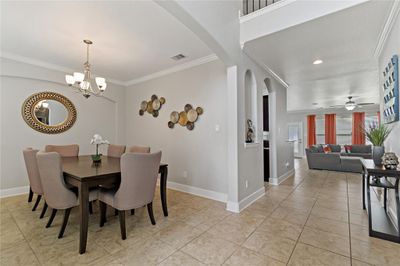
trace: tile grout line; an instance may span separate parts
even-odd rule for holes
[[[349,193],[348,174],[345,174],[346,178],[346,189],[347,199],[348,217],[348,221],[349,237],[350,261],[350,266],[352,266],[352,259],[353,261],[352,252],[352,246],[351,231],[350,214],[350,208],[349,197]]]
[[[291,259],[294,252],[299,242],[299,240],[303,232],[307,222],[308,222],[309,218],[311,215],[312,210],[314,207],[318,199],[317,197],[317,199],[314,203],[307,217],[306,221],[302,227],[302,229],[300,233],[298,238],[297,239],[294,247],[292,251],[286,264],[287,265],[289,265],[290,259]],[[304,178],[303,180],[299,185],[305,180]],[[324,185],[326,181],[326,177],[325,180]],[[297,187],[296,188],[297,190]]]
[[[11,216],[14,221],[14,222],[18,228],[18,229],[24,238],[24,240],[29,247],[39,264],[39,265],[43,265],[41,261],[39,259],[36,253],[33,249],[29,241],[27,240],[25,235],[16,221],[16,219],[15,219],[13,214],[12,213],[8,208],[7,206],[7,209],[10,213]]]

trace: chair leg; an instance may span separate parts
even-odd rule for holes
[[[152,203],[151,201],[148,205],[147,203],[147,208],[148,212],[152,225],[155,225],[156,223],[154,216],[152,205]]]
[[[125,216],[125,211],[121,210],[118,211],[119,215],[119,220],[120,224],[121,236],[122,240],[125,240],[126,238],[126,233]]]
[[[47,203],[45,201],[41,214],[40,213],[40,218],[41,220],[44,216],[48,207]]]
[[[53,209],[47,224],[46,223],[46,228],[49,228],[51,225],[54,219],[57,212],[57,209]]]
[[[100,227],[103,227],[105,222],[106,222],[106,211],[107,207],[106,203],[105,203],[101,201],[99,201],[100,215]]]
[[[131,215],[135,215],[135,209],[131,209]]]
[[[37,199],[32,209],[32,211],[35,211],[37,208],[42,196],[41,195],[37,195]]]
[[[29,191],[28,202],[32,202],[33,196],[33,192],[30,186]]]
[[[63,237],[64,232],[67,225],[70,213],[72,208],[67,208],[69,209],[66,209],[64,213],[64,217],[62,225],[60,229],[60,231],[58,237],[59,239]]]
[[[93,214],[93,206],[92,202],[89,202],[89,213],[92,214]]]

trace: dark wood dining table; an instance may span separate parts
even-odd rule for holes
[[[103,156],[100,164],[95,164],[93,163],[90,155],[86,156],[72,157],[62,159],[62,166],[64,177],[66,183],[78,188],[79,197],[80,227],[79,252],[81,254],[85,253],[88,233],[89,207],[89,189],[103,185],[119,184],[121,176],[120,163],[120,159],[111,157]],[[162,206],[164,216],[168,216],[166,189],[168,170],[168,165],[164,163],[161,163],[159,168],[160,178],[160,190]]]

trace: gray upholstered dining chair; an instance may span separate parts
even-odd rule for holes
[[[161,157],[161,151],[151,154],[125,153],[121,158],[121,183],[118,190],[105,190],[103,189],[99,191],[100,213],[100,227],[102,227],[106,221],[106,207],[109,205],[118,210],[120,225],[122,239],[126,239],[125,215],[125,211],[141,207],[147,205],[148,213],[152,224],[155,225],[155,221],[152,206]]]
[[[53,210],[46,226],[46,228],[50,227],[58,210],[65,210],[63,222],[59,233],[58,238],[62,238],[67,224],[70,213],[72,208],[79,205],[78,198],[74,192],[67,188],[63,176],[61,160],[60,154],[56,152],[47,152],[39,151],[36,155],[39,172],[45,198],[47,203]],[[97,200],[98,190],[93,190],[89,192],[89,201]]]
[[[79,155],[79,145],[75,144],[71,144],[73,145],[46,145],[45,147],[45,151],[48,152],[55,152],[59,153],[61,157],[75,157]]]
[[[150,147],[138,146],[132,146],[128,148],[127,152],[134,153],[150,153]]]
[[[150,147],[140,146],[132,146],[127,149],[127,152],[132,153],[150,153]],[[135,213],[135,209],[132,209],[131,211],[131,215],[134,215]]]
[[[37,194],[37,198],[35,203],[32,209],[32,212],[36,210],[41,199],[43,195],[43,190],[40,178],[37,162],[36,155],[38,151],[34,149],[30,148],[26,148],[28,149],[23,150],[23,154],[26,167],[29,181],[30,185],[30,191],[29,195],[28,202],[31,202],[34,193]],[[46,201],[39,218],[43,218],[45,214],[47,207]]]
[[[108,147],[107,152],[107,156],[117,158],[121,158],[121,156],[125,153],[126,147],[127,146],[121,145],[109,144]]]

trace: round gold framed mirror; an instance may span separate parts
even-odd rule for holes
[[[60,94],[52,92],[39,92],[28,97],[24,102],[22,106],[22,116],[26,123],[33,129],[40,132],[48,134],[56,134],[64,132],[71,128],[75,123],[77,116],[77,112],[73,103],[66,97]]]

